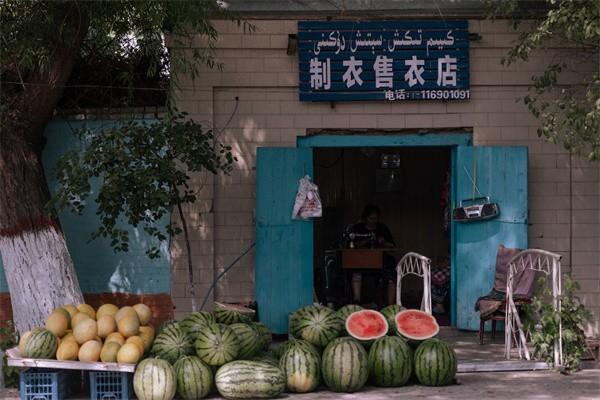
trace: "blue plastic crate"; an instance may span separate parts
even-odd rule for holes
[[[102,371],[90,371],[90,398],[93,400],[126,400],[130,399],[131,393],[131,374],[124,372]]]
[[[64,370],[41,369],[28,369],[20,373],[20,400],[61,400],[66,398],[67,394],[67,375]]]

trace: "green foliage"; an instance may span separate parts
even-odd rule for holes
[[[145,232],[161,241],[169,239],[166,233],[173,235],[181,232],[181,228],[170,221],[163,231],[156,223],[174,208],[197,201],[197,193],[189,186],[190,174],[204,171],[215,174],[230,171],[234,160],[229,147],[219,142],[211,130],[203,131],[201,126],[186,118],[185,112],[158,121],[150,122],[132,120],[98,130],[82,130],[78,132],[84,144],[84,149],[70,151],[60,158],[56,167],[56,174],[59,186],[51,201],[51,207],[58,209],[68,207],[74,212],[81,213],[90,194],[90,183],[92,179],[101,179],[101,185],[95,200],[101,225],[91,238],[106,237],[111,238],[111,245],[115,251],[128,251],[129,238],[127,230],[120,228],[118,222],[123,221],[135,227],[141,226]],[[159,247],[153,246],[147,251],[149,258],[159,257]]]
[[[541,277],[538,283],[543,288],[541,293],[532,299],[532,303],[524,307],[526,317],[524,321],[525,330],[530,332],[535,355],[550,364],[554,363],[554,342],[559,336],[559,322],[562,322],[562,333],[563,365],[565,372],[570,373],[580,369],[581,361],[586,349],[584,332],[582,328],[585,322],[591,318],[591,314],[584,308],[576,294],[580,284],[568,277],[563,282],[560,312],[555,310],[552,304],[552,291],[547,287],[545,277]]]
[[[553,143],[561,144],[568,150],[584,156],[591,161],[600,161],[600,74],[597,66],[600,47],[600,0],[575,1],[571,0],[546,0],[544,9],[536,9],[539,14],[532,21],[532,29],[527,28],[521,31],[515,44],[502,60],[502,65],[510,65],[519,61],[527,61],[534,52],[544,50],[549,41],[561,42],[563,47],[570,47],[569,53],[563,58],[568,58],[570,62],[553,62],[548,65],[541,75],[533,77],[528,95],[522,99],[534,116],[540,120],[541,126],[538,130],[538,135]],[[520,9],[518,0],[487,0],[491,18],[506,17],[512,20],[514,28],[518,29],[524,15],[531,16],[531,12],[527,13]],[[571,69],[568,65],[575,66],[583,63],[596,64],[595,71],[585,74]],[[564,85],[561,78],[567,75],[580,77],[577,85]]]
[[[14,328],[12,321],[8,321],[5,325],[0,326],[0,350],[3,352],[17,345],[18,341],[17,334]],[[6,356],[4,356],[2,360],[2,371],[4,375],[4,383],[6,387],[12,387],[10,388],[18,387],[19,383],[19,370],[14,367],[10,367],[7,365]]]

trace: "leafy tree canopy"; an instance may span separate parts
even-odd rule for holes
[[[534,77],[528,95],[522,99],[532,114],[540,120],[541,126],[538,130],[538,135],[554,143],[562,144],[566,149],[582,155],[590,161],[600,161],[600,75],[598,67],[598,61],[600,45],[600,0],[545,0],[546,8],[541,17],[538,9],[531,16],[532,28],[521,31],[515,44],[501,61],[505,66],[521,61],[527,61],[534,52],[543,51],[551,40],[566,43],[571,50],[569,54],[571,65],[581,63],[596,63],[595,71],[583,76],[579,85],[567,85],[561,84],[560,76],[575,73],[564,59],[547,65],[542,74]],[[518,29],[527,11],[520,8],[519,0],[487,0],[490,17],[512,18],[514,28]]]

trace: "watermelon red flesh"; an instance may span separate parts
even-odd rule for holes
[[[398,313],[395,318],[396,325],[398,330],[401,335],[409,339],[418,340],[425,340],[434,337],[439,331],[439,326],[436,320],[431,314],[418,310],[405,310]]]
[[[370,340],[379,338],[385,336],[388,330],[388,324],[386,318],[379,312],[372,310],[363,310],[351,313],[346,320],[345,326],[348,333],[352,336],[360,340]]]

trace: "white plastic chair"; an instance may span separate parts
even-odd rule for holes
[[[558,311],[560,316],[562,287],[561,286],[561,255],[538,249],[527,249],[517,254],[508,262],[506,300],[505,335],[505,355],[506,359],[510,359],[513,339],[516,345],[519,357],[530,360],[530,354],[527,344],[527,339],[513,297],[513,289],[514,277],[521,272],[527,269],[542,272],[552,277],[552,292],[553,298],[552,302],[554,309]],[[559,336],[554,345],[554,367],[562,366],[562,325],[559,319]]]
[[[430,268],[431,260],[424,256],[414,252],[409,252],[402,257],[398,263],[396,268],[397,274],[396,303],[401,306],[401,283],[404,276],[411,274],[419,276],[423,278],[423,295],[421,305],[421,310],[431,314],[432,310],[431,301],[431,287]]]

